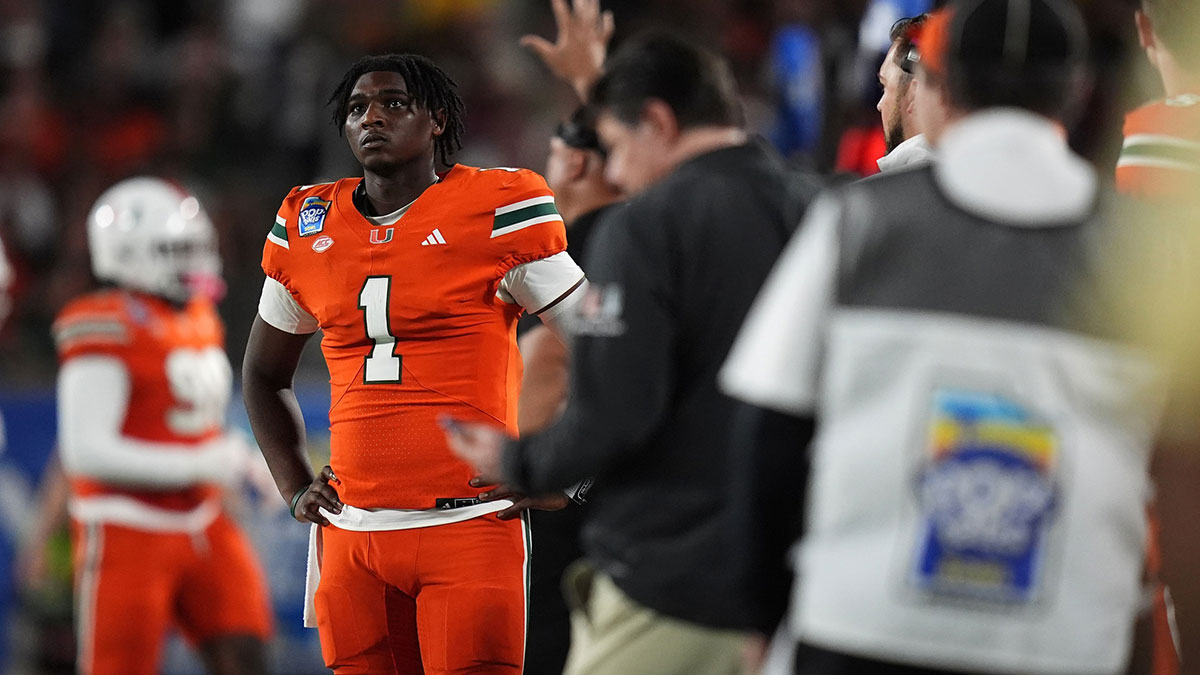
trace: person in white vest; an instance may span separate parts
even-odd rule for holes
[[[1148,467],[1162,405],[1162,373],[1149,356],[1114,337],[1115,320],[1104,301],[1113,250],[1097,245],[1111,230],[1094,169],[1069,149],[1062,126],[1079,94],[1087,38],[1079,12],[1068,0],[962,0],[930,18],[919,37],[917,117],[939,157],[933,164],[840,187],[818,198],[765,284],[719,377],[725,393],[778,414],[814,420],[806,495],[804,529],[793,551],[795,573],[787,626],[797,645],[796,674],[897,673],[1116,674],[1126,671],[1142,594]],[[743,437],[737,453],[753,453],[765,445]],[[946,119],[930,125],[925,105],[946,111]]]

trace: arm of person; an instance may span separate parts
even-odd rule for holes
[[[534,326],[518,342],[524,365],[524,369],[518,406],[518,428],[522,436],[538,432],[549,426],[560,413],[567,396],[568,386],[568,356],[566,346],[547,326]]]
[[[523,435],[550,425],[560,411],[567,392],[566,350],[568,320],[586,291],[586,277],[565,251],[554,255],[517,266],[508,272],[500,283],[499,296],[506,301],[519,304],[530,313],[538,316],[544,325],[532,329],[522,340],[520,346],[525,367],[518,407],[518,428]],[[526,509],[555,510],[565,507],[570,499],[582,503],[591,481],[583,481],[564,490],[540,495],[525,495],[499,480],[485,480],[481,477],[474,485],[498,483],[497,487],[478,496],[485,501],[508,498],[514,499],[514,505],[498,513],[499,519],[512,519]],[[480,437],[488,435],[488,430],[480,430]]]
[[[786,612],[793,576],[787,557],[790,546],[801,536],[804,515],[802,491],[809,474],[809,456],[805,449],[813,435],[814,421],[810,416],[799,417],[740,402],[735,409],[730,431],[730,444],[738,461],[731,462],[729,500],[731,517],[738,527],[732,528],[741,556],[735,560],[737,578],[743,580],[748,606],[755,608],[755,628],[765,635],[771,635]]]
[[[295,394],[293,378],[305,345],[318,328],[316,320],[298,305],[284,286],[273,279],[267,278],[259,304],[259,313],[252,326],[243,363],[243,396],[252,430],[273,477],[277,489],[298,520],[329,524],[318,512],[319,506],[337,514],[341,509],[336,491],[328,483],[336,480],[331,468],[326,466],[316,477],[308,460],[304,422]]]
[[[16,573],[19,584],[26,589],[38,589],[44,586],[50,577],[50,567],[47,548],[52,537],[67,525],[69,488],[57,452],[53,452],[43,472],[38,493],[34,521],[27,535],[21,539],[17,554]]]
[[[600,76],[606,55],[607,45],[614,31],[614,19],[611,11],[600,12],[599,0],[573,0],[572,6],[568,8],[567,0],[550,0],[556,23],[557,35],[554,44],[537,35],[525,35],[520,40],[520,44],[534,52],[559,80],[571,86],[581,103],[586,103],[591,87]]]
[[[589,259],[589,275],[601,274],[602,283],[591,285],[583,299],[572,321],[571,368],[571,399],[562,417],[545,432],[510,443],[503,460],[504,476],[534,495],[568,486],[592,476],[603,481],[603,474],[630,458],[662,425],[674,386],[675,339],[676,327],[672,305],[672,276],[665,261],[670,258],[667,240],[656,228],[625,227],[626,223],[615,223],[599,232]]]
[[[106,482],[150,489],[169,490],[207,482],[220,482],[239,466],[236,445],[223,436],[196,445],[148,441],[124,436],[122,430],[131,398],[131,380],[125,365],[119,358],[105,355],[87,355],[69,359],[58,373],[58,430],[62,465],[67,473]]]
[[[568,338],[567,323],[588,289],[586,276],[569,254],[564,251],[547,257],[515,266],[504,275],[498,291],[501,298],[507,302],[519,304],[530,314],[537,316],[547,328],[565,344]]]

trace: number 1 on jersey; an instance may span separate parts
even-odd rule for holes
[[[366,279],[359,296],[358,307],[364,310],[364,319],[366,334],[374,343],[370,353],[364,360],[364,383],[399,383],[401,379],[401,356],[394,354],[396,338],[390,333],[389,319],[390,291],[391,276],[371,276]]]

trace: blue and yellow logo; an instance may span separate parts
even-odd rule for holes
[[[1010,604],[1035,600],[1045,549],[1045,539],[1058,499],[1057,473],[1059,450],[1055,429],[1023,406],[1000,395],[943,389],[935,393],[930,432],[929,459],[919,475],[918,494],[922,523],[911,578],[919,589],[938,595]]]
[[[332,202],[328,200],[324,200],[319,197],[313,196],[305,199],[298,215],[298,230],[301,237],[312,235],[322,231],[324,222]]]

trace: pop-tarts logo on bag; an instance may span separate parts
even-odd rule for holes
[[[328,200],[324,200],[319,197],[313,196],[305,199],[298,214],[298,230],[301,237],[312,235],[322,231],[324,221],[332,202]]]
[[[1060,450],[1053,427],[1020,404],[1000,395],[956,390],[939,390],[934,395],[928,460],[919,474],[918,497],[921,520],[910,581],[922,591],[937,596],[1010,605],[1036,601],[1039,593],[1049,531],[1060,495],[1056,479]]]

